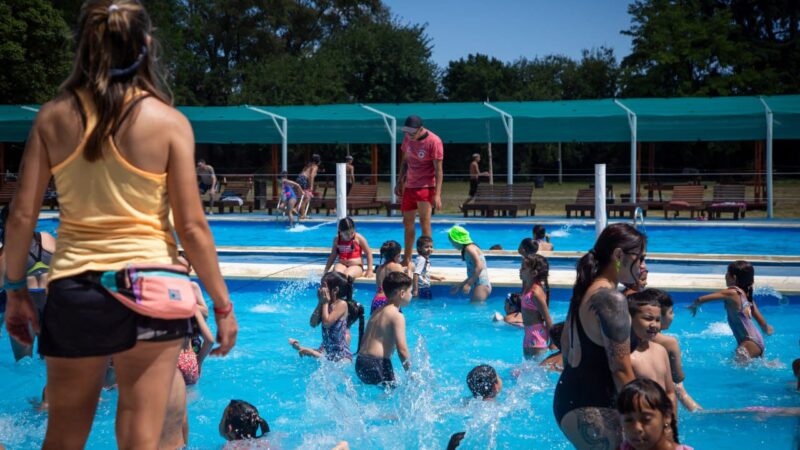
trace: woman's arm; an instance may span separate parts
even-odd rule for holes
[[[631,320],[628,310],[626,298],[618,291],[607,289],[599,289],[589,300],[589,308],[596,316],[599,323],[603,341],[603,346],[606,351],[609,367],[618,392],[627,384],[635,379],[630,358],[630,344]]]
[[[367,264],[367,269],[364,277],[370,278],[373,274],[373,264],[374,264],[372,252],[370,248],[367,240],[360,234],[358,234],[357,237],[362,248],[362,251],[366,252]]]
[[[10,207],[9,216],[5,225],[5,243],[6,265],[5,278],[12,281],[20,281],[26,278],[25,268],[29,249],[40,210],[43,196],[50,178],[50,164],[43,129],[51,120],[47,117],[54,113],[51,105],[45,104],[37,115],[35,122],[30,132],[20,166],[19,183]],[[29,332],[28,324],[37,335],[39,331],[39,321],[28,290],[24,288],[19,290],[7,290],[8,297],[5,321],[9,334],[24,344],[31,345],[34,337]]]
[[[327,273],[330,269],[334,262],[336,258],[337,252],[336,252],[338,240],[338,236],[333,239],[333,243],[331,249],[331,251],[326,263],[323,273],[323,275]]]
[[[203,341],[199,352],[197,356],[198,362],[198,366],[201,366],[205,358],[210,352],[214,343],[214,337],[201,312],[199,310],[195,312],[195,316]]]
[[[216,309],[226,310],[231,303],[228,291],[220,271],[214,240],[204,214],[198,189],[194,164],[194,140],[191,126],[184,116],[175,111],[164,130],[170,130],[170,139],[169,160],[167,170],[167,192],[175,223],[175,229],[189,261],[191,261],[196,272],[213,301]],[[214,315],[217,323],[217,340],[219,347],[211,354],[226,355],[235,344],[238,328],[235,316],[232,310],[227,315]]]

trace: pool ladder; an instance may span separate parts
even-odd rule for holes
[[[645,223],[644,212],[641,207],[637,207],[634,212],[633,217],[633,226],[638,229],[641,228],[642,232],[646,233],[646,228]]]

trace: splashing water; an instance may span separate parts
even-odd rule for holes
[[[250,310],[250,312],[264,314],[266,314],[278,312],[278,308],[274,305],[262,304],[254,306]]]
[[[550,233],[551,238],[552,237],[558,237],[560,238],[565,237],[569,237],[571,233],[570,232],[573,225],[572,223],[565,223],[561,228]]]
[[[757,286],[754,288],[753,295],[755,297],[772,297],[778,299],[779,304],[784,305],[789,304],[789,299],[780,292],[771,286],[769,285],[765,285],[761,286]]]
[[[325,222],[315,225],[309,227],[302,224],[296,224],[294,227],[287,229],[287,232],[292,233],[301,233],[316,230],[328,225],[335,224],[337,221],[328,221],[330,222]]]
[[[699,336],[732,336],[733,333],[729,325],[725,322],[711,322],[706,329],[699,333]]]

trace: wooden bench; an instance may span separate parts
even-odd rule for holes
[[[692,219],[697,211],[701,216],[706,208],[703,198],[705,186],[701,185],[675,185],[673,188],[673,194],[672,198],[668,203],[664,205],[664,219],[669,218],[669,212],[673,212],[673,218],[678,217],[680,211],[689,211]]]
[[[472,200],[465,203],[461,208],[465,218],[471,210],[474,215],[478,213],[487,217],[503,216],[510,217],[517,217],[519,211],[523,211],[530,215],[535,215],[536,204],[531,201],[534,186],[524,185],[479,185],[475,195]]]
[[[575,212],[576,218],[579,212],[581,217],[585,217],[585,213],[589,211],[590,217],[594,217],[595,213],[595,189],[579,189],[576,195],[575,203],[565,205],[565,210],[567,218],[570,218],[572,213]]]
[[[240,214],[246,207],[250,213],[254,208],[254,190],[252,177],[238,178],[227,177],[223,179],[223,190],[219,195],[218,206],[218,210],[220,214],[224,213],[225,207],[228,207],[229,212],[233,212],[234,208],[238,206]],[[236,199],[231,197],[237,197],[241,199],[241,203]]]
[[[370,210],[375,209],[376,213],[380,213],[380,209],[385,206],[385,202],[378,201],[377,196],[377,192],[378,186],[370,184],[354,184],[351,189],[346,201],[348,210],[351,215],[358,215],[361,210],[366,210],[368,214]],[[334,198],[331,203],[323,206],[326,210],[326,214],[330,214],[332,210],[336,209],[336,199]]]
[[[709,219],[720,219],[723,213],[731,213],[734,220],[738,220],[740,216],[744,219],[747,208],[747,204],[745,200],[745,194],[746,186],[742,185],[716,185],[714,188],[712,201],[706,204],[706,209]]]
[[[627,214],[629,218],[634,219],[636,208],[641,208],[643,216],[647,215],[647,203],[637,203],[623,202],[621,203],[607,204],[606,207],[607,213],[609,217],[614,217],[615,213],[619,217],[623,217]]]

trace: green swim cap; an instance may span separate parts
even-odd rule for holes
[[[450,240],[455,243],[463,245],[467,245],[473,243],[471,239],[468,231],[464,228],[460,226],[456,225],[449,229],[448,234]]]

